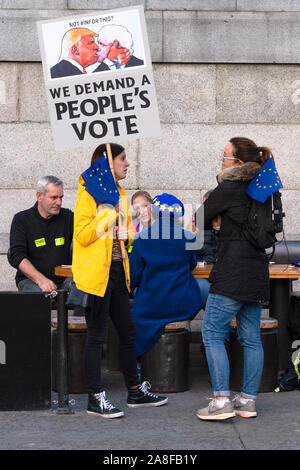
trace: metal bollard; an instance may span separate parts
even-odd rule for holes
[[[69,405],[68,378],[68,362],[67,358],[68,344],[68,315],[66,306],[67,290],[57,290],[57,318],[58,322],[57,331],[58,346],[57,357],[57,383],[58,403],[58,407],[54,411],[58,414],[73,414],[74,412]]]

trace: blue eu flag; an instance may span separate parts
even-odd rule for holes
[[[264,203],[268,197],[283,187],[282,183],[279,176],[274,163],[273,159],[270,157],[264,165],[263,165],[249,185],[246,192],[248,196],[262,203]]]
[[[102,204],[108,204],[114,206],[118,203],[119,199],[119,192],[110,169],[107,156],[105,155],[97,161],[85,171],[81,175],[85,182],[85,189],[94,199],[97,205]]]

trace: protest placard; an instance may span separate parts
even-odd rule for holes
[[[149,46],[147,36],[143,7],[136,6],[72,17],[38,22],[38,30],[48,105],[55,148],[60,150],[83,146],[89,146],[111,141],[115,142],[160,136],[160,126]]]

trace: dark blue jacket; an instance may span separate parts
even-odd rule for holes
[[[174,220],[163,217],[155,221],[149,229],[141,232],[139,237],[135,240],[130,258],[130,266],[131,286],[132,290],[137,288],[133,304],[132,313],[136,328],[136,351],[137,357],[151,349],[159,339],[164,330],[164,326],[169,323],[191,319],[198,313],[202,306],[202,300],[199,287],[191,272],[196,267],[196,251],[191,249],[195,242],[195,236],[190,232],[184,231]]]
[[[81,70],[77,67],[68,61],[63,59],[64,60],[62,60],[52,67],[50,69],[51,78],[60,78],[70,76],[79,75],[83,74]]]
[[[218,244],[218,234],[217,236],[213,229],[209,229],[211,230],[204,230],[204,241],[203,245],[201,249],[197,250],[196,254],[197,260],[201,261],[205,261],[208,264],[214,264],[216,260],[216,256]]]
[[[134,56],[131,56],[129,60],[126,64],[124,68],[139,66],[144,64],[144,61]],[[99,65],[93,72],[99,72],[103,71],[110,70],[109,66],[103,62],[102,61]]]

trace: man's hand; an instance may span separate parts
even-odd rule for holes
[[[130,57],[130,51],[126,48],[118,48],[119,42],[118,40],[114,40],[114,42],[111,48],[107,57],[110,60],[115,62],[116,61],[118,62],[120,66],[125,64],[129,61]]]
[[[53,281],[45,277],[42,278],[42,279],[37,282],[38,287],[44,292],[49,292],[56,291],[57,289],[57,287]]]
[[[28,278],[32,280],[43,292],[51,292],[58,289],[57,288],[57,287],[53,281],[45,277],[41,272],[37,270],[27,258],[24,258],[19,265],[19,268],[24,275]]]
[[[221,225],[221,220],[222,222],[221,216],[217,216],[216,218],[212,220],[212,224],[214,229],[220,229]]]

